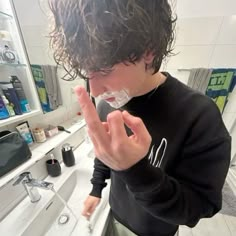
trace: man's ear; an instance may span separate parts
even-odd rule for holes
[[[145,64],[149,65],[152,64],[154,57],[153,52],[149,52],[151,51],[147,52],[149,51],[145,52],[143,56],[143,57]]]

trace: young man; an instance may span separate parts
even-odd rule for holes
[[[165,72],[159,72],[162,61],[171,51],[171,45],[174,37],[173,32],[175,21],[172,17],[172,12],[167,0],[51,0],[50,4],[54,18],[54,28],[51,34],[51,44],[54,49],[54,55],[57,62],[67,67],[81,77],[88,79],[92,96],[103,99],[98,106],[98,115],[84,88],[78,88],[77,92],[80,105],[87,123],[89,134],[93,143],[96,156],[92,181],[93,188],[85,202],[83,214],[87,217],[91,215],[100,201],[102,190],[106,185],[106,179],[111,178],[110,201],[112,218],[109,236],[139,235],[144,236],[173,236],[177,231],[179,225],[195,226],[201,218],[211,217],[221,209],[222,196],[221,192],[230,162],[231,139],[224,125],[219,111],[215,104],[207,97],[189,88]]]

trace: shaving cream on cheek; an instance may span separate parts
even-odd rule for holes
[[[106,92],[100,95],[99,98],[105,100],[108,104],[114,108],[118,109],[119,108],[123,106],[128,103],[131,99],[131,98],[128,94],[128,92],[124,89],[123,89],[119,91],[110,92]]]

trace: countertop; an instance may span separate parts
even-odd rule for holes
[[[0,224],[0,229],[1,235],[8,236],[20,236],[25,230],[33,221],[39,213],[40,209],[44,208],[50,201],[54,195],[52,191],[38,189],[41,195],[42,195],[42,199],[36,203],[31,203],[28,195]],[[62,172],[61,176],[55,177],[47,177],[44,181],[53,182],[55,190],[58,190],[69,176],[75,171],[79,173],[86,172],[87,177],[82,180],[82,185],[80,195],[80,199],[83,199],[83,201],[78,201],[79,210],[83,208],[83,203],[86,198],[91,190],[92,184],[91,186],[90,180],[92,177],[94,160],[93,158],[92,145],[88,141],[84,141],[74,152],[76,160],[76,164],[72,167],[66,167],[63,163],[61,164]],[[104,228],[107,222],[110,210],[110,207],[108,202],[109,194],[110,181],[108,181],[108,185],[103,191],[101,203],[99,205],[91,218],[90,222],[92,226],[93,230],[91,236],[102,236],[103,234]],[[85,218],[79,214],[82,220]],[[81,231],[79,235],[84,235]],[[37,232],[34,232],[34,235],[37,235]],[[79,221],[83,223],[83,220]]]

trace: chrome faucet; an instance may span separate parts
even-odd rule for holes
[[[21,183],[22,183],[27,193],[30,198],[32,203],[37,202],[40,200],[41,196],[39,193],[37,188],[40,188],[48,190],[52,190],[53,188],[53,183],[48,182],[40,180],[34,179],[33,180],[32,176],[30,172],[24,172],[18,176],[16,181],[13,184],[13,186],[15,186]]]

